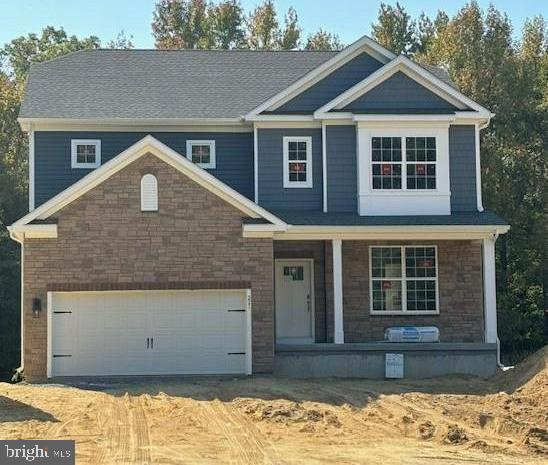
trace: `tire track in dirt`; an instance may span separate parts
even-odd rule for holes
[[[97,444],[96,453],[91,462],[98,465],[116,463],[127,463],[129,460],[129,448],[130,429],[128,411],[125,403],[125,399],[120,399],[115,397],[109,398],[102,414],[102,418],[98,418],[98,422],[101,430],[100,438],[106,438],[106,440]]]
[[[278,465],[283,463],[276,452],[274,445],[264,437],[257,427],[234,409],[218,400],[207,402],[198,402],[204,413],[204,420],[206,424],[213,424],[218,428],[230,447],[231,451],[230,462],[238,465],[243,464],[256,465],[260,464],[269,465]]]
[[[128,397],[130,432],[131,430],[130,438],[132,447],[130,451],[131,453],[131,464],[148,465],[151,463],[149,427],[143,406],[143,399]]]

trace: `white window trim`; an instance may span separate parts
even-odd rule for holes
[[[146,212],[158,212],[158,182],[156,176],[150,173],[146,173],[148,174],[143,175],[141,179],[141,211]],[[154,194],[153,192],[154,197],[151,199],[146,199],[144,194],[145,194],[144,186],[145,178],[153,180],[154,184]],[[147,201],[151,201],[152,205],[147,207]]]
[[[312,137],[308,136],[283,136],[283,188],[313,188],[312,143]],[[306,142],[306,160],[300,161],[306,164],[306,174],[307,178],[306,181],[289,181],[289,142]]]
[[[392,136],[383,135],[379,136],[373,133],[370,138],[370,149],[371,153],[370,166],[370,189],[373,194],[379,192],[385,193],[390,192],[400,193],[409,192],[419,194],[423,193],[434,194],[438,192],[439,181],[438,166],[439,151],[438,146],[439,142],[437,134],[433,134],[429,136],[425,135],[415,135],[411,133],[406,135],[399,134]],[[407,189],[407,166],[410,164],[431,164],[436,166],[436,189]],[[400,162],[381,162],[373,161],[372,156],[372,140],[376,137],[386,138],[390,137],[395,138],[400,138],[401,142],[401,151],[402,158]],[[406,153],[406,138],[416,138],[418,137],[433,137],[436,141],[436,161],[408,161]],[[385,164],[389,164],[393,165],[398,164],[402,165],[401,176],[401,189],[373,189],[373,171],[372,167],[376,164],[380,165]]]
[[[76,169],[91,169],[98,168],[101,164],[101,140],[95,139],[71,139],[71,168]],[[94,145],[96,153],[95,154],[95,163],[77,163],[77,145]]]
[[[192,147],[196,145],[205,145],[209,146],[210,150],[210,163],[194,163],[198,166],[204,169],[216,169],[216,155],[215,140],[186,140],[186,157],[192,162]]]
[[[440,315],[439,294],[439,281],[438,258],[438,250],[436,245],[421,245],[396,246],[384,245],[373,245],[369,246],[369,290],[370,312],[371,315]],[[435,252],[436,277],[435,278],[436,300],[436,311],[407,311],[407,282],[405,256],[405,250],[409,248],[427,248],[429,247],[434,248]],[[399,280],[402,284],[402,310],[396,311],[391,311],[373,310],[373,287],[372,266],[372,248],[397,248],[401,249],[401,264],[402,270],[400,278],[388,278],[391,280]],[[434,278],[411,278],[415,280],[431,280]],[[375,278],[376,281],[381,278]]]

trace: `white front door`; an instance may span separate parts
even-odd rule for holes
[[[275,288],[276,310],[276,338],[278,343],[314,343],[314,312],[312,260],[275,260]]]
[[[247,304],[246,291],[236,290],[209,290],[197,291],[174,290],[167,291],[53,292],[50,297],[49,324],[50,376],[182,374],[230,374],[245,373],[249,371],[248,362],[249,315],[250,309]]]

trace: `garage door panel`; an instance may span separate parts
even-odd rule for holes
[[[52,375],[188,374],[245,373],[247,321],[245,310],[246,297],[243,291],[209,291],[145,291],[73,293],[53,293],[53,310],[68,311],[73,313],[54,315],[52,322],[52,344],[53,354],[64,350],[70,357],[52,359]]]

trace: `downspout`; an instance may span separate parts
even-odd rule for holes
[[[13,228],[8,226],[9,235],[11,239],[17,242],[21,245],[21,272],[20,274],[21,278],[20,299],[21,297],[20,308],[20,365],[17,369],[18,372],[21,372],[24,368],[24,233],[20,236]]]
[[[496,342],[497,358],[497,366],[504,371],[514,367],[506,367],[501,361],[500,340],[497,334]],[[493,234],[493,237],[495,243],[499,236],[499,233],[496,229]],[[497,322],[497,332],[498,334],[498,320]]]

